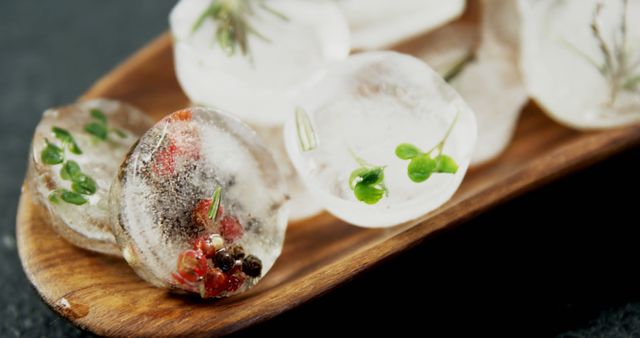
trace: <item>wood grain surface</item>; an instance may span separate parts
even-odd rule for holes
[[[112,336],[208,336],[229,333],[268,319],[326,292],[374,265],[419,243],[429,234],[439,229],[460,223],[497,204],[542,184],[640,143],[640,125],[602,132],[581,133],[561,127],[546,117],[533,103],[526,108],[518,125],[514,141],[500,158],[487,165],[471,170],[453,199],[437,210],[413,222],[389,229],[377,230],[363,229],[348,225],[327,214],[289,225],[283,253],[272,270],[257,287],[245,294],[227,299],[212,301],[189,296],[177,296],[151,286],[137,277],[124,261],[79,249],[67,243],[52,231],[39,207],[33,204],[28,190],[23,188],[17,218],[17,238],[20,257],[27,276],[47,304],[77,325],[101,335]],[[82,98],[105,97],[127,101],[150,113],[155,119],[189,104],[174,76],[170,35],[164,34],[95,84]]]

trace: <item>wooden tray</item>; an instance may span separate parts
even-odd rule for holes
[[[232,332],[278,315],[328,291],[377,263],[417,244],[433,231],[464,221],[497,204],[551,180],[640,143],[640,125],[602,132],[581,133],[556,125],[531,103],[526,109],[518,125],[514,141],[503,156],[489,165],[470,171],[453,199],[441,208],[412,223],[382,230],[369,230],[350,226],[326,214],[290,226],[282,255],[272,270],[256,288],[244,295],[218,301],[206,301],[191,297],[171,295],[164,290],[155,288],[138,278],[124,261],[96,254],[73,247],[55,234],[32,201],[28,190],[23,189],[17,216],[17,238],[20,257],[27,276],[47,304],[77,325],[101,335],[116,336],[148,335],[161,336],[175,335],[188,336],[217,335]],[[157,119],[165,114],[187,105],[188,101],[179,87],[174,74],[170,35],[165,34],[148,45],[94,85],[82,98],[106,97],[127,101],[145,110]]]

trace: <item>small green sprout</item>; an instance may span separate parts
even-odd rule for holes
[[[61,200],[68,203],[76,205],[82,205],[87,203],[87,199],[82,195],[92,195],[96,193],[97,189],[97,185],[94,179],[82,172],[79,164],[75,161],[66,159],[65,149],[74,154],[80,155],[82,153],[71,133],[64,129],[57,127],[53,127],[52,132],[57,139],[62,143],[62,146],[57,145],[45,138],[45,146],[40,153],[40,157],[43,163],[50,166],[62,164],[59,174],[62,179],[67,181],[71,181],[71,190],[65,189],[58,189],[51,191],[48,197],[52,203],[57,203]]]
[[[73,137],[67,130],[57,127],[52,127],[52,131],[55,137],[62,142],[63,146],[67,148],[71,152],[78,155],[83,154],[81,150],[78,146]]]
[[[357,156],[351,149],[350,152],[355,161],[359,164],[359,167],[352,172],[349,179],[349,187],[353,190],[355,197],[360,201],[372,205],[377,203],[386,195],[388,195],[388,191],[384,183],[384,166],[377,166],[369,163]]]
[[[51,202],[57,204],[60,199],[70,204],[77,205],[82,205],[87,203],[87,200],[82,194],[67,190],[68,189],[58,189],[51,192],[48,197]]]
[[[459,112],[443,137],[437,145],[427,152],[422,152],[419,148],[412,144],[407,143],[403,143],[397,146],[395,150],[396,156],[403,160],[410,160],[407,171],[408,176],[413,182],[420,183],[427,180],[435,173],[441,173],[454,174],[458,171],[458,166],[455,160],[450,156],[442,153],[445,144],[459,117]]]
[[[46,146],[41,152],[41,159],[44,164],[50,165],[54,165],[63,163],[64,159],[64,150],[56,145],[50,142],[49,140],[45,138],[45,142]]]
[[[109,133],[111,132],[115,133],[118,137],[123,138],[127,137],[126,133],[119,129],[115,128],[109,128],[106,115],[102,111],[98,109],[92,109],[90,113],[94,121],[90,122],[85,125],[84,130],[96,138],[100,140],[107,140]]]

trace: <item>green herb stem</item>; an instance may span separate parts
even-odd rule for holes
[[[295,110],[295,118],[296,130],[298,138],[300,149],[304,152],[310,151],[316,149],[318,145],[318,140],[310,119],[307,113],[301,108],[297,107]]]
[[[455,116],[452,122],[448,128],[444,136],[443,137],[436,146],[429,151],[428,154],[431,154],[434,150],[438,149],[438,154],[441,154],[445,144],[448,139],[458,120],[459,119],[460,111],[458,111]]]
[[[457,76],[461,74],[464,69],[469,63],[475,59],[475,56],[473,52],[467,52],[463,57],[459,59],[454,61],[452,65],[442,74],[443,78],[446,82],[450,82],[454,80]]]
[[[352,148],[349,147],[348,150],[352,158],[362,167],[367,168],[371,168],[376,166],[366,161],[360,157],[354,152]]]
[[[605,40],[600,26],[598,20],[605,5],[601,2],[596,5],[591,20],[590,29],[603,59],[600,65],[582,51],[570,44],[566,43],[575,52],[586,60],[596,68],[604,78],[608,84],[609,88],[609,98],[607,103],[610,107],[615,103],[620,92],[623,91],[636,92],[640,83],[635,81],[635,78],[640,75],[635,73],[640,61],[630,62],[630,56],[627,49],[627,20],[628,0],[622,0],[622,10],[618,34],[613,36],[613,41],[610,45]]]
[[[208,218],[214,220],[216,219],[221,199],[222,187],[220,186],[216,186],[212,195],[212,202],[210,207],[208,211]]]

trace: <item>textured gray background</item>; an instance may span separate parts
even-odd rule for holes
[[[293,331],[300,328],[324,335],[334,335],[338,326],[351,333],[399,334],[413,332],[446,336],[464,333],[517,336],[551,336],[561,334],[579,337],[618,337],[637,336],[640,328],[640,277],[636,276],[638,258],[637,199],[622,198],[625,188],[637,195],[640,148],[513,201],[455,229],[441,232],[411,251],[388,262],[330,294],[243,333],[263,336],[306,331]],[[166,17],[174,1],[169,0],[1,0],[0,5],[0,150],[0,337],[69,337],[90,335],[73,327],[46,307],[26,280],[17,257],[14,231],[17,200],[25,168],[30,137],[42,111],[48,107],[71,102],[97,79],[124,58],[167,27]],[[417,305],[418,311],[409,311],[407,307]]]

